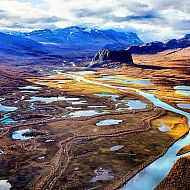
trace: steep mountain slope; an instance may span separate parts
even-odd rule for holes
[[[46,54],[48,51],[43,45],[33,40],[19,36],[16,36],[3,33],[0,33],[0,52],[6,54],[16,54],[14,55],[29,54],[33,55],[42,54]]]
[[[187,34],[183,37],[186,38],[190,38],[190,34]]]
[[[138,45],[143,44],[143,43],[135,33],[129,33],[119,32],[111,29],[107,30],[102,30],[86,28],[85,28],[73,26],[72,27],[68,27],[63,29],[49,30],[41,30],[35,31],[28,33],[20,33],[20,35],[31,39],[36,41],[50,46],[54,46],[58,48],[62,47],[62,48],[74,50],[87,49],[93,49],[97,51],[97,50],[102,49],[105,45],[110,44],[118,44],[125,47],[126,48],[132,45]]]
[[[8,66],[26,66],[28,67],[34,65],[40,65],[38,66],[45,65],[50,65],[61,64],[63,59],[63,57],[59,55],[55,52],[49,50],[47,46],[39,43],[35,41],[21,36],[17,36],[3,33],[0,33],[0,65]]]

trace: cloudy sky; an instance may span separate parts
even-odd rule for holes
[[[115,0],[0,0],[0,30],[16,30],[25,31],[50,28],[60,28],[75,25],[79,25],[100,28],[116,28],[120,30],[136,32],[144,41],[161,40],[176,37],[180,37],[185,34],[190,33],[190,5],[189,0]]]

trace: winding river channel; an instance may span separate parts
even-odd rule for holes
[[[167,151],[163,156],[153,162],[142,170],[137,174],[122,187],[121,190],[142,190],[142,187],[146,187],[147,190],[153,190],[166,176],[167,175],[174,164],[174,163],[180,158],[176,156],[177,152],[183,147],[189,144],[190,140],[190,133],[183,138],[180,139],[173,144]],[[72,78],[79,82],[85,82],[93,84],[100,85],[107,87],[116,89],[125,92],[128,90],[133,90],[140,95],[144,97],[150,101],[156,106],[182,115],[187,117],[188,121],[188,125],[190,126],[190,114],[179,109],[175,108],[164,102],[155,97],[155,96],[156,95],[145,92],[143,92],[135,88],[121,87],[103,83],[101,82],[92,81],[84,78],[85,77],[75,75],[73,74],[64,73],[58,70],[54,70],[56,73],[67,76],[67,77]],[[190,154],[190,153],[187,153],[186,155]]]

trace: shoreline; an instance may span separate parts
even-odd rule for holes
[[[164,150],[163,153],[162,153],[156,157],[156,158],[152,160],[152,159],[146,162],[138,167],[133,171],[126,175],[127,176],[122,177],[122,179],[118,180],[119,181],[115,183],[117,184],[115,184],[110,185],[104,189],[105,190],[117,190],[123,187],[125,187],[123,186],[129,182],[129,180],[130,180],[141,171],[151,164],[152,163],[162,157],[173,145],[174,144],[179,140],[187,135],[190,131],[189,129],[185,134],[178,139],[177,139],[173,142],[171,143],[169,147]],[[172,169],[171,167],[170,171]],[[164,180],[163,178],[162,180]]]
[[[64,140],[64,142],[69,143],[73,144],[73,141],[88,141],[93,140],[98,138],[115,137],[124,135],[132,133],[137,133],[147,131],[151,128],[150,124],[148,125],[146,124],[150,123],[151,120],[159,117],[161,113],[161,115],[163,115],[165,114],[165,110],[161,109],[158,110],[161,111],[157,113],[155,117],[155,115],[147,118],[145,119],[147,120],[143,121],[144,125],[143,125],[139,128],[134,131],[133,130],[119,131],[118,131],[114,133],[109,134],[102,134],[86,136],[74,136],[68,139]],[[66,167],[64,167],[61,171],[59,167],[56,168],[60,171],[59,175],[61,175],[61,172],[62,174],[64,169],[64,172],[67,168],[67,162],[69,159],[69,155],[66,155],[65,159],[67,160],[66,163]],[[53,186],[52,181],[51,184],[49,182],[47,182],[51,180],[46,181],[46,178],[44,182],[45,183],[41,182],[42,184],[42,188],[47,187],[49,188],[49,185]],[[55,184],[57,180],[55,179],[58,179],[56,175],[55,177],[55,172],[58,172],[53,170],[53,174],[50,175],[49,178],[54,178],[54,184]],[[62,162],[59,160],[58,162],[56,159],[56,165],[58,165]],[[62,144],[63,142],[59,142],[61,143],[58,143],[62,150]],[[146,123],[147,122],[149,123]],[[61,160],[61,157],[60,158]]]

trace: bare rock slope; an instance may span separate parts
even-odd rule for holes
[[[89,66],[93,68],[99,67],[102,68],[117,68],[121,67],[126,64],[131,65],[133,64],[133,61],[131,53],[127,50],[119,50],[121,51],[113,50],[108,50],[102,49],[95,55],[90,65]]]

